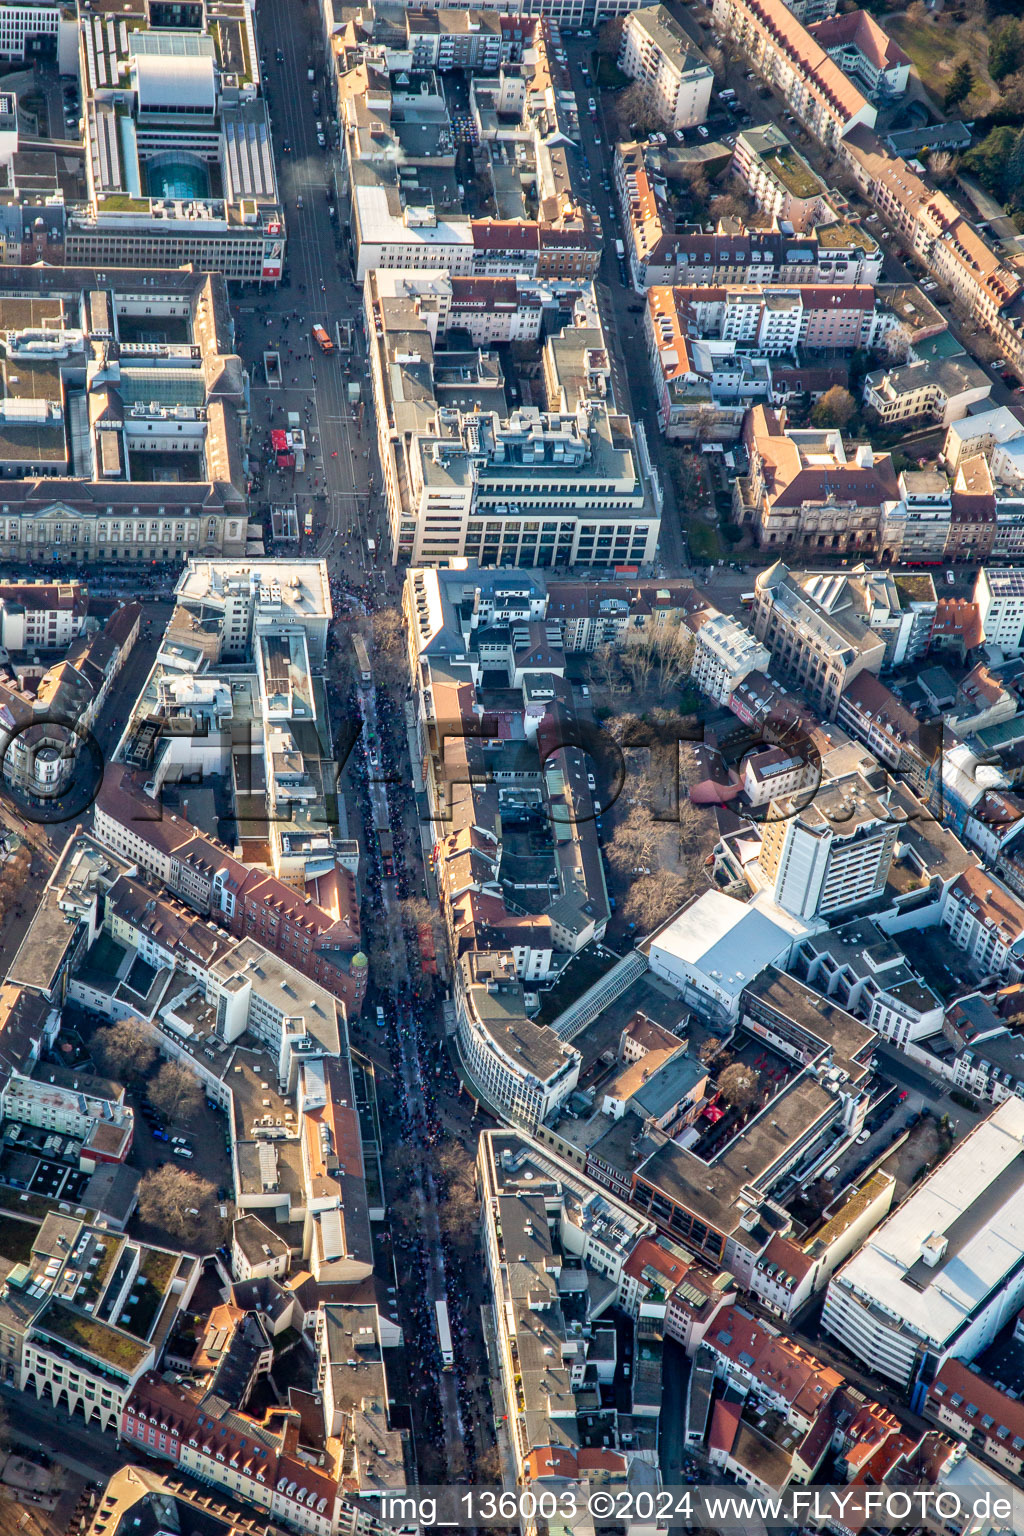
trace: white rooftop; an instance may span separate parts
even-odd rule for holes
[[[1024,1256],[1024,1102],[1012,1097],[1000,1105],[955,1147],[945,1160],[868,1239],[833,1282],[890,1313],[893,1327],[902,1325],[936,1349],[941,1349],[963,1322],[978,1311]],[[932,1268],[921,1260],[926,1242],[936,1237],[942,1256]],[[903,1278],[913,1269],[913,1280]]]
[[[764,891],[750,904],[716,891],[707,891],[678,915],[673,922],[652,940],[650,952],[652,966],[657,972],[659,960],[671,974],[674,961],[710,976],[718,991],[736,996],[767,967],[786,958],[793,944],[815,930],[820,924],[808,925],[780,909]]]
[[[134,72],[140,112],[185,112],[196,109],[212,114],[216,105],[216,88],[213,58],[199,54],[183,56],[139,53],[134,60]]]

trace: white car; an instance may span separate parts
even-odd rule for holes
[[[698,125],[697,130],[699,136],[705,139],[709,137],[707,128],[702,125]]]
[[[596,112],[597,106],[596,99],[591,96],[588,100],[588,110],[592,113]]]
[[[186,1147],[176,1146],[172,1148],[173,1155],[190,1160],[194,1157],[193,1151]]]
[[[948,570],[945,574],[947,583],[951,585],[955,584],[955,575],[952,570]]]
[[[172,1145],[177,1146],[188,1146],[189,1144],[188,1140],[184,1137],[177,1136],[171,1138]]]

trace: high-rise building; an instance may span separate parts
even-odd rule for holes
[[[839,912],[851,912],[882,893],[887,880],[899,829],[887,808],[885,791],[876,791],[860,773],[852,773],[821,785],[808,805],[806,791],[791,801],[776,802],[765,823],[759,864],[776,902],[787,911],[802,918],[826,917]]]

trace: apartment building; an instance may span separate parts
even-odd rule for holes
[[[818,225],[835,217],[828,190],[804,158],[796,151],[778,124],[770,122],[746,129],[736,136],[731,171],[763,215],[773,222],[787,221],[798,234],[811,234]]]
[[[510,1449],[518,1478],[585,1478],[592,1469],[606,1487],[626,1482],[632,1462],[647,1462],[657,1446],[657,1408],[647,1424],[645,1412],[631,1414],[631,1442],[616,1438],[622,1449],[589,1448],[581,1431],[590,1399],[586,1381],[602,1378],[601,1331],[592,1326],[586,1288],[577,1293],[582,1315],[574,1318],[558,1280],[569,1262],[584,1279],[617,1287],[627,1260],[640,1238],[652,1230],[648,1222],[514,1132],[498,1130],[481,1135],[477,1159],[482,1211],[483,1246],[496,1323],[496,1349],[502,1394],[507,1412]],[[654,1329],[648,1347],[652,1366],[660,1359],[660,1333]]]
[[[0,647],[9,652],[64,650],[78,635],[88,611],[88,593],[78,581],[57,583],[34,582],[22,583],[0,583]]]
[[[370,357],[393,562],[406,558],[416,564],[447,563],[453,556],[530,567],[570,564],[644,563],[654,558],[661,518],[643,470],[639,435],[631,422],[617,410],[610,392],[603,332],[598,328],[574,327],[546,352],[545,363],[555,408],[508,407],[498,357],[491,353],[435,353],[427,324],[406,300],[380,298],[372,273],[365,288]]]
[[[262,96],[254,9],[248,0],[217,0],[176,13],[173,25],[163,25],[144,0],[127,0],[114,27],[100,10],[79,17],[79,62],[85,123],[88,205],[69,214],[65,234],[65,258],[71,266],[176,267],[191,261],[198,270],[220,272],[227,280],[277,284],[283,269],[285,233],[266,105]]]
[[[813,137],[832,151],[856,125],[875,126],[876,109],[781,0],[715,0],[712,13],[717,31],[730,40],[743,52],[751,65],[766,82],[780,91],[791,111]]]
[[[567,280],[540,280],[519,274],[509,277],[486,276],[454,277],[445,272],[398,270],[377,270],[373,278],[380,299],[408,299],[428,327],[433,345],[453,330],[468,333],[473,346],[485,348],[496,344],[515,341],[540,343],[544,331],[557,331],[560,324],[572,323],[589,328],[600,323],[592,283]]]
[[[456,69],[496,74],[502,66],[517,61],[535,29],[533,21],[521,21],[518,39],[505,18],[477,7],[465,11],[452,8],[431,9],[418,7],[404,14],[405,35],[404,47],[397,51],[402,55],[411,54],[411,67],[417,71],[435,70],[445,72]]]
[[[268,1520],[311,1536],[336,1536],[343,1527],[342,1500],[337,1479],[298,1456],[298,1413],[284,1409],[269,1409],[261,1422],[231,1406],[213,1392],[205,1393],[167,1381],[152,1373],[140,1379],[118,1418],[118,1431],[128,1445],[137,1445],[145,1454],[167,1459],[201,1483],[218,1488],[234,1500],[262,1511]]]
[[[832,600],[841,589],[842,577],[802,580],[794,576],[780,560],[756,577],[752,624],[755,633],[772,655],[773,671],[796,683],[827,719],[835,719],[841,698],[849,684],[863,671],[878,673],[885,658],[885,642],[860,622],[848,599],[837,603]]]
[[[883,425],[889,427],[911,422],[923,417],[947,427],[964,417],[991,394],[992,380],[961,348],[952,355],[941,355],[909,361],[905,364],[867,373],[863,385],[863,401]]]
[[[964,871],[945,894],[941,911],[941,922],[955,946],[966,953],[980,976],[995,974],[1016,982],[1024,975],[1024,905],[986,869],[976,866]]]
[[[862,226],[850,222],[828,208],[812,233],[783,234],[780,228],[752,229],[733,217],[720,220],[714,231],[677,220],[670,193],[673,180],[683,181],[689,162],[678,150],[634,142],[616,146],[614,178],[629,269],[634,287],[641,291],[652,285],[756,283],[805,284],[815,282],[850,285],[875,284],[881,273],[882,256],[879,246]]]
[[[856,445],[850,454],[838,429],[787,429],[784,416],[765,406],[754,406],[747,418],[742,432],[749,456],[749,474],[734,481],[734,508],[737,521],[751,525],[761,547],[802,547],[843,553],[871,549],[876,545],[880,516],[886,503],[899,501],[899,488],[890,453],[877,453],[867,444]]]
[[[1018,487],[1024,471],[1024,424],[1009,406],[991,406],[975,409],[950,424],[943,444],[942,457],[948,469],[955,472],[962,459],[981,455],[989,463],[995,482]]]
[[[662,430],[672,437],[733,438],[739,435],[748,409],[756,402],[777,405],[794,396],[818,397],[834,384],[845,384],[848,370],[834,355],[872,344],[897,323],[868,286],[798,286],[737,284],[647,289],[645,332]]]
[[[901,1048],[936,1034],[942,1029],[945,1010],[941,999],[914,970],[898,943],[868,918],[860,918],[809,938],[803,946],[795,972],[865,1021],[883,1037]]]
[[[660,3],[631,12],[624,23],[618,64],[623,73],[641,84],[650,109],[661,124],[673,130],[691,127],[704,122],[708,113],[714,76],[710,66],[680,25]]]
[[[810,23],[807,29],[810,35],[838,65],[846,76],[859,84],[870,99],[876,102],[890,102],[905,92],[909,81],[911,62],[909,55],[891,38],[867,10],[855,9],[848,12]]]
[[[1024,1470],[1024,1405],[1016,1394],[992,1382],[961,1359],[952,1358],[946,1361],[929,1388],[922,1411],[937,1424],[977,1449],[981,1455],[1018,1479]],[[1013,1337],[1020,1337],[1018,1324]]]
[[[695,684],[718,704],[726,705],[734,689],[751,671],[767,671],[771,658],[767,650],[746,628],[728,616],[719,614],[702,623],[695,636],[691,677]]]
[[[1024,650],[1024,568],[1000,568],[982,567],[976,579],[973,598],[978,607],[985,642],[1008,654],[1017,654]]]
[[[154,1368],[199,1279],[201,1264],[196,1258],[143,1244],[74,1216],[49,1213],[33,1237],[29,1260],[13,1267],[0,1292],[0,1327],[4,1328],[0,1365],[4,1379],[22,1391],[71,1413],[81,1411],[86,1423],[117,1431],[127,1398],[146,1371]]]
[[[1005,346],[1014,361],[1021,355],[1022,342],[1003,314],[1023,290],[1024,278],[1009,268],[944,193],[932,189],[905,161],[888,153],[876,136],[865,127],[857,127],[843,145],[843,157],[861,189],[938,282]]]
[[[785,910],[801,918],[831,917],[840,912],[852,912],[877,898],[885,888],[899,832],[881,791],[877,793],[858,772],[820,783],[809,805],[801,795],[776,802],[763,827],[759,867],[775,901]]]
[[[585,0],[524,0],[522,11],[516,11],[516,21],[528,26],[533,18],[547,20],[569,31],[589,29],[595,30],[603,19],[613,19],[627,15],[635,6],[636,0]],[[508,0],[474,0],[473,11],[496,12],[502,17],[508,16]],[[426,0],[420,8],[427,11],[445,10],[449,8],[439,0]]]
[[[1024,1102],[1015,1097],[1004,1102],[956,1144],[830,1281],[822,1318],[823,1326],[863,1363],[909,1392],[914,1409],[921,1407],[929,1387],[952,1356],[969,1363],[1018,1312],[1024,1300],[1024,1256],[1019,1237],[1024,1184],[1020,1154],[1024,1130]],[[973,1276],[969,1293],[956,1282],[963,1273]]]
[[[61,1136],[68,1136],[82,1143],[82,1156],[90,1163],[120,1163],[127,1158],[134,1137],[134,1113],[125,1102],[123,1087],[103,1079],[87,1078],[56,1064],[37,1065],[32,1076],[14,1070],[0,1093],[0,1104],[5,1119]]]
[[[300,895],[283,881],[234,857],[223,845],[199,832],[182,814],[167,814],[144,790],[144,780],[127,769],[107,776],[96,803],[94,826],[97,840],[133,862],[204,916],[210,916],[237,939],[252,937],[343,1002],[354,1017],[361,1010],[367,983],[367,963],[360,947],[358,908],[352,908],[335,917],[310,896]]]

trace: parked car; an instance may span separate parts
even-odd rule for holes
[[[194,1155],[191,1149],[179,1146],[176,1146],[172,1148],[174,1156],[191,1160]]]
[[[188,1146],[190,1142],[184,1137],[176,1136],[172,1138],[172,1144],[176,1146]]]

